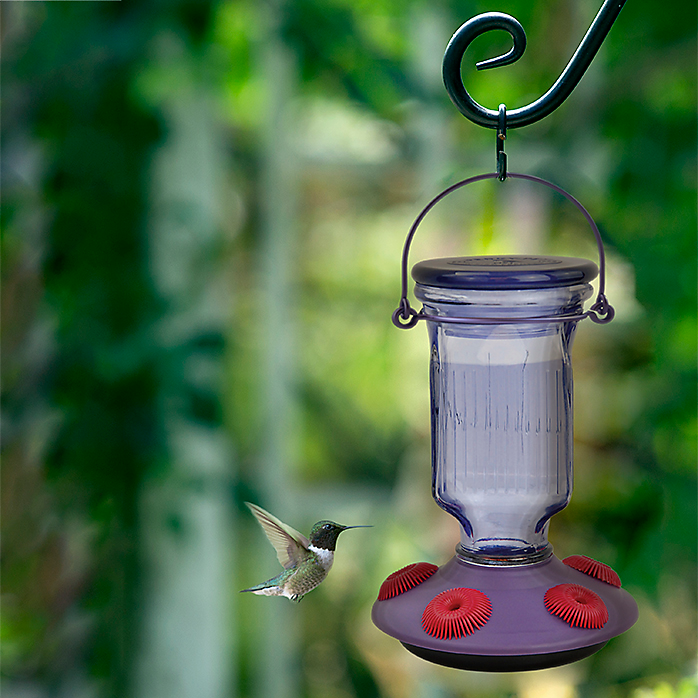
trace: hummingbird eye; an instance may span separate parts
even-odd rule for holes
[[[321,527],[325,530],[329,530],[331,528],[329,524],[325,524]]]

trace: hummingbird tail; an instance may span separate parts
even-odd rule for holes
[[[280,588],[275,586],[273,587],[266,587],[263,586],[259,587],[254,587],[247,589],[241,590],[240,593],[247,592],[251,592],[258,595],[273,596],[280,596],[284,595],[283,590]]]
[[[261,595],[276,596],[283,595],[283,589],[280,587],[276,578],[275,578],[242,590],[239,593],[250,592]]]

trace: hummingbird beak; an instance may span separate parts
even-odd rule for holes
[[[352,529],[354,528],[367,527],[372,527],[372,525],[355,525],[353,526],[344,526],[343,525],[342,530]]]

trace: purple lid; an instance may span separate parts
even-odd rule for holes
[[[594,262],[581,258],[553,256],[496,255],[498,256],[480,256],[440,258],[421,261],[412,268],[412,277],[419,284],[445,288],[491,290],[539,289],[574,285],[591,281],[598,275],[598,267]]]

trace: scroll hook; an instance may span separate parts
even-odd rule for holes
[[[475,16],[463,24],[452,37],[446,49],[443,62],[443,79],[450,98],[464,116],[479,125],[496,129],[499,124],[499,112],[483,107],[470,96],[463,84],[461,74],[461,64],[464,53],[473,40],[489,30],[500,29],[507,31],[513,39],[513,47],[505,54],[477,63],[477,69],[485,69],[514,63],[524,54],[526,43],[526,37],[522,25],[512,16],[498,12],[489,12]],[[522,127],[538,121],[551,113],[570,95],[591,63],[627,0],[605,0],[602,6],[566,67],[550,89],[538,99],[528,105],[506,112],[506,124],[508,128]]]

